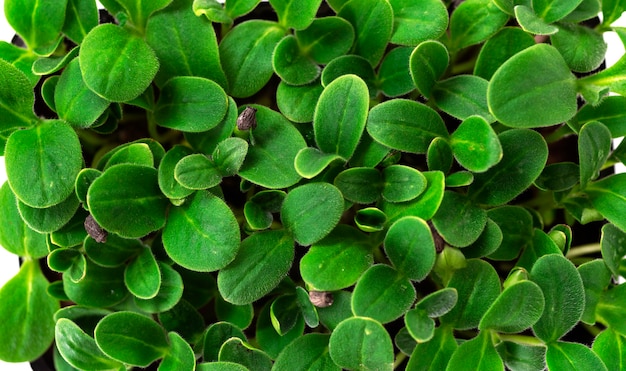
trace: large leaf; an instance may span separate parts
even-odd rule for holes
[[[601,33],[589,27],[574,24],[564,23],[559,25],[559,31],[551,36],[551,44],[557,48],[573,72],[590,72],[599,67],[604,59],[607,49],[607,45],[604,41]]]
[[[8,139],[5,150],[6,164],[6,170],[9,183],[19,200],[29,206],[43,208],[58,204],[64,200],[73,192],[74,182],[83,164],[81,145],[77,135],[68,125],[61,121],[46,121],[35,127],[14,132]]]
[[[154,52],[144,40],[121,27],[111,24],[103,24],[93,29],[84,39],[79,56],[81,70],[86,85],[97,94],[111,101],[122,102],[131,100],[143,93],[152,81],[159,68],[159,62]]]
[[[479,371],[485,371],[500,370],[504,371],[504,366],[503,362],[495,348],[492,342],[490,333],[486,331],[482,331],[479,335],[472,339],[461,344],[456,350],[451,357],[446,370],[468,369]]]
[[[446,48],[442,43],[433,40],[429,40],[421,43],[414,49],[410,57],[410,72],[414,83],[420,93],[427,98],[430,98],[435,85],[445,72],[448,66],[450,57]]]
[[[184,204],[178,207],[171,209],[162,237],[165,249],[170,258],[183,267],[196,271],[214,271],[222,268],[229,264],[235,257],[239,248],[240,238],[239,227],[234,215],[224,201],[207,191],[199,191]]]
[[[153,13],[167,6],[173,0],[154,0],[150,1],[134,0],[115,0],[125,9],[130,19],[137,29],[144,30],[149,17]]]
[[[315,370],[315,369],[332,371],[341,369],[331,359],[328,351],[329,335],[313,333],[307,334],[295,340],[283,349],[276,360],[274,366],[275,370],[296,368],[301,369]]]
[[[366,84],[358,77],[354,75],[345,75],[338,78],[325,87],[318,101],[314,116],[313,123],[316,144],[321,151],[330,154],[337,154],[347,160],[352,156],[358,144],[366,124],[369,101],[369,96]]]
[[[439,233],[450,245],[458,247],[465,247],[476,241],[481,234],[487,221],[487,215],[486,211],[475,205],[472,201],[462,194],[452,191],[446,191],[438,211],[432,219],[432,223]]]
[[[538,285],[531,281],[521,281],[506,288],[491,306],[480,321],[479,329],[484,330],[489,329],[506,333],[519,333],[533,325],[539,319],[543,312],[544,308],[544,297],[542,292]]]
[[[585,190],[597,211],[608,220],[623,231],[626,231],[626,220],[622,217],[626,211],[626,174],[616,174],[591,183],[590,183]]]
[[[352,317],[341,322],[331,334],[329,345],[329,350],[332,360],[339,366],[346,369],[359,370],[363,370],[372,369],[384,371],[393,369],[393,346],[390,336],[382,325],[378,322],[370,318],[362,317]]]
[[[450,36],[452,40],[452,49],[456,51],[465,47],[479,43],[487,39],[501,29],[509,19],[508,15],[501,11],[492,0],[466,0],[455,9],[450,18]]]
[[[392,36],[390,41],[395,44],[414,46],[426,40],[436,40],[446,31],[448,24],[448,13],[446,7],[441,1],[435,0],[423,0],[419,1],[405,0],[389,0],[392,7],[394,24]]]
[[[240,305],[250,303],[261,298],[277,286],[290,269],[294,256],[294,240],[283,230],[273,230],[255,233],[242,242],[237,256],[233,262],[219,271],[217,282],[220,293],[225,300],[231,303]]]
[[[116,233],[123,237],[132,238],[140,238],[151,232],[161,228],[165,225],[166,211],[169,201],[161,192],[158,185],[158,177],[157,170],[151,167],[131,164],[121,164],[110,168],[94,181],[88,191],[87,202],[93,217],[101,227],[110,232]]]
[[[557,21],[563,18],[573,11],[583,0],[574,0],[566,2],[562,2],[557,0],[532,0],[532,7],[535,13],[545,21],[545,22],[550,23]]]
[[[568,120],[574,116],[577,110],[577,96],[576,80],[560,53],[553,47],[546,44],[537,44],[521,51],[502,64],[494,74],[489,83],[487,94],[489,109],[496,119],[507,126],[518,127],[541,127],[554,125]],[[543,107],[539,111],[536,107]]]
[[[56,1],[52,0],[41,1],[33,0],[7,0],[4,4],[4,11],[7,20],[11,26],[21,37],[25,42],[29,48],[37,53],[46,55],[52,53],[58,44],[60,33],[64,24],[67,2],[67,0]]]
[[[19,272],[0,289],[0,316],[4,319],[3,324],[0,328],[0,359],[9,362],[22,362],[34,360],[43,354],[51,344],[54,338],[54,326],[53,315],[59,308],[59,302],[48,295],[47,291],[48,283],[41,270],[37,260],[26,260],[21,267]]]
[[[30,84],[26,75],[5,60],[0,58],[0,79],[4,82],[0,87],[0,128],[0,147],[2,147],[0,154],[4,153],[3,143],[8,135],[7,131],[13,130],[19,127],[28,127],[37,119],[33,112],[34,96]]]
[[[425,221],[417,217],[404,217],[393,223],[387,232],[384,242],[384,249],[389,259],[397,270],[412,280],[421,281],[426,277],[435,264],[436,253],[433,239],[430,228]]]
[[[299,30],[308,27],[314,20],[321,2],[321,0],[271,0],[270,3],[272,7],[276,12],[278,16],[279,22],[282,26]]]
[[[563,342],[558,341],[548,344],[546,355],[546,363],[549,369],[554,370],[570,370],[574,371],[595,370],[607,370],[606,366],[598,355],[594,353],[591,349],[584,345],[579,343]]]
[[[30,228],[23,220],[19,212],[17,199],[11,190],[8,183],[6,181],[0,189],[0,245],[6,250],[14,254],[24,257],[28,257],[36,259],[46,256],[48,252],[46,240],[46,235],[38,233]]]
[[[61,318],[56,322],[55,332],[56,346],[63,359],[72,366],[81,369],[119,369],[123,365],[105,355],[98,347],[93,337],[84,332],[78,325],[68,318]]]

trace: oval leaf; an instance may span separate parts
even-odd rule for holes
[[[435,264],[436,253],[433,239],[430,228],[425,221],[417,217],[405,217],[396,221],[388,230],[384,242],[384,249],[389,259],[397,270],[412,280],[421,281],[426,277]]]
[[[331,334],[329,344],[329,352],[332,359],[337,365],[345,369],[373,369],[383,371],[392,370],[394,357],[393,350],[393,345],[390,336],[382,325],[378,322],[370,318],[362,317],[352,317],[341,322]]]
[[[521,332],[536,323],[543,313],[544,305],[544,298],[543,293],[537,284],[531,281],[521,281],[505,289],[491,306],[480,321],[479,329],[484,330],[489,329],[505,333],[516,333]]]

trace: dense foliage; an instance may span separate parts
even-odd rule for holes
[[[623,370],[626,356],[626,286],[617,284],[626,266],[626,175],[604,171],[626,159],[626,144],[612,149],[612,139],[626,134],[626,56],[609,68],[601,69],[606,51],[602,33],[615,31],[626,44],[626,30],[610,26],[626,9],[624,0],[269,0],[269,15],[257,15],[260,0],[101,0],[110,16],[100,19],[94,0],[4,0],[6,18],[24,43],[0,43],[0,153],[5,156],[8,181],[0,190],[0,245],[24,259],[19,273],[0,290],[0,360],[33,361],[51,347],[56,369],[119,370],[152,365],[160,370],[481,370]],[[577,232],[582,225],[595,226],[597,232]]]

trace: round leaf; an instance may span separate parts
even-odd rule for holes
[[[238,223],[229,207],[221,199],[206,191],[199,191],[190,200],[181,206],[172,208],[168,216],[168,220],[163,232],[163,244],[168,255],[178,264],[190,270],[211,272],[223,268],[231,262],[235,257],[239,248],[240,236]]]
[[[263,307],[258,315],[256,326],[256,339],[260,347],[264,351],[274,359],[277,358],[281,351],[288,345],[296,339],[301,337],[303,334],[305,326],[305,322],[302,316],[298,316],[295,324],[290,331],[281,336],[273,326],[270,313],[270,306],[269,303]]]
[[[399,47],[391,50],[384,58],[378,70],[378,79],[382,92],[389,97],[396,97],[404,95],[415,89],[409,69],[409,62],[413,49],[409,47]]]
[[[478,207],[472,201],[462,194],[452,191],[446,191],[438,211],[432,219],[433,224],[441,236],[450,244],[457,247],[464,247],[468,246],[477,240],[481,234],[487,221],[487,214],[485,210]]]
[[[175,168],[177,163],[183,158],[193,153],[193,151],[187,147],[180,145],[176,145],[166,153],[161,162],[158,169],[158,183],[160,188],[164,195],[171,199],[182,199],[193,193],[193,190],[183,187],[175,178]]]
[[[420,93],[427,98],[430,98],[433,89],[436,83],[445,72],[448,66],[450,57],[446,48],[441,42],[430,40],[421,43],[415,48],[410,57],[410,72],[414,83]]]
[[[134,302],[138,308],[147,313],[159,313],[171,310],[181,299],[183,292],[183,282],[180,274],[170,266],[158,261],[158,265],[161,272],[161,285],[157,294],[157,295],[149,299],[142,299],[135,297]]]
[[[247,142],[240,138],[232,137],[234,138],[228,138],[220,142],[212,153],[212,159],[221,175],[225,177],[236,175],[242,164],[246,156],[249,147]]]
[[[355,36],[353,26],[341,17],[330,16],[332,17],[315,18],[312,23],[304,30],[296,30],[295,35],[301,48],[314,60],[321,64],[326,64],[338,57],[343,55],[348,52],[354,41]]]
[[[335,187],[326,183],[310,183],[295,188],[288,193],[281,208],[281,219],[285,228],[293,235],[295,240],[302,245],[310,245],[318,241],[327,235],[337,224],[342,215],[344,202],[340,191]]]
[[[310,0],[306,1],[292,0],[271,0],[270,3],[272,7],[276,12],[280,23],[285,27],[296,29],[305,29],[313,21],[320,5],[321,0]]]
[[[274,369],[302,369],[315,370],[313,369],[332,371],[340,369],[332,360],[328,352],[329,334],[319,334],[311,333],[298,338],[284,348],[276,360],[274,365]]]
[[[168,332],[168,339],[170,343],[170,347],[169,351],[165,356],[159,366],[158,371],[166,371],[189,370],[194,369],[196,365],[196,361],[194,352],[190,344],[177,333],[175,332]]]
[[[131,293],[137,297],[144,299],[149,299],[155,297],[158,293],[161,282],[161,273],[157,261],[149,247],[144,247],[137,257],[127,265],[124,275],[125,284]]]
[[[428,295],[423,298],[416,304],[416,308],[424,311],[430,318],[440,317],[448,312],[456,305],[458,298],[458,294],[455,288],[443,288]]]
[[[480,77],[472,75],[458,75],[439,82],[434,87],[432,94],[432,98],[439,108],[450,115],[459,119],[464,120],[474,115],[479,115],[489,122],[494,122],[495,120],[489,111],[487,104],[487,92],[488,82]]]
[[[50,233],[58,230],[71,220],[79,206],[79,201],[73,192],[66,200],[56,205],[46,208],[34,208],[26,205],[20,201],[18,201],[18,208],[23,220],[34,230],[43,233]]]
[[[159,99],[154,110],[154,116],[157,122],[161,126],[182,131],[195,132],[202,132],[212,129],[220,123],[226,114],[228,106],[228,97],[222,88],[214,81],[199,77],[178,76],[167,81],[161,88]]]
[[[559,25],[559,31],[551,36],[551,43],[561,54],[572,71],[581,72],[589,72],[594,70],[599,67],[604,59],[607,49],[607,45],[602,38],[602,34],[588,27],[574,24],[564,23]]]
[[[108,100],[116,102],[130,101],[143,93],[152,81],[159,68],[159,62],[153,51],[143,39],[133,35],[130,31],[113,24],[103,24],[91,30],[82,42],[79,57],[81,70],[86,85],[97,94]]]
[[[474,70],[474,74],[488,80],[490,79],[501,64],[517,53],[528,47],[535,45],[533,37],[519,28],[513,27],[505,27],[496,34],[487,40],[482,47],[477,59]]]
[[[380,190],[382,183],[382,178],[380,173],[376,168],[357,167],[344,170],[335,177],[334,184],[341,192],[346,200],[357,203],[364,204],[374,203],[380,196]]]
[[[64,23],[67,0],[63,0],[59,2],[48,2],[8,0],[4,5],[4,10],[7,20],[11,26],[21,37],[29,48],[40,54],[48,54],[52,53],[58,44],[58,40]]]
[[[166,209],[169,203],[158,187],[157,170],[153,168],[139,165],[127,164],[112,166],[93,182],[88,192],[87,201],[92,216],[101,227],[110,232],[116,233],[123,237],[130,238],[139,238],[164,226]]]
[[[426,179],[422,173],[415,169],[404,165],[392,165],[383,169],[382,174],[384,181],[384,185],[382,191],[382,196],[386,201],[393,202],[403,202],[412,200],[419,196],[426,188]]]
[[[333,361],[339,366],[346,369],[372,369],[384,371],[393,369],[393,362],[394,358],[393,345],[390,336],[382,325],[373,319],[362,317],[352,317],[341,322],[332,333],[329,342],[329,352]]]
[[[491,306],[480,321],[479,328],[481,330],[489,329],[505,333],[519,333],[531,326],[541,317],[544,307],[544,297],[540,287],[531,281],[521,281],[505,289]]]
[[[452,49],[457,50],[479,43],[489,38],[503,27],[509,19],[508,15],[500,10],[492,0],[475,0],[473,1],[466,1],[462,3],[455,9],[450,18],[450,34]]]
[[[97,265],[88,259],[84,259],[85,264],[84,271],[84,277],[79,282],[75,282],[71,279],[69,274],[63,274],[63,290],[70,300],[80,305],[95,307],[108,307],[119,303],[127,296],[128,292],[123,279],[124,267],[106,268]]]
[[[34,96],[29,80],[23,73],[10,63],[1,58],[0,63],[0,78],[3,83],[0,89],[0,115],[3,119],[0,125],[0,131],[4,135],[4,131],[10,129],[15,129],[21,126],[30,126],[32,122],[37,119],[33,112]]]
[[[414,309],[407,312],[404,319],[406,327],[412,338],[420,342],[426,342],[430,340],[434,335],[435,323],[433,319],[429,317],[425,311],[418,309]]]
[[[402,316],[414,302],[416,297],[415,290],[410,280],[401,273],[389,266],[384,264],[379,264],[371,267],[361,276],[354,289],[352,297],[352,309],[354,314],[358,316],[370,317],[382,323],[388,323]]]
[[[231,264],[219,271],[217,282],[220,293],[225,300],[233,304],[241,305],[250,303],[259,299],[275,288],[287,273],[293,263],[294,251],[293,241],[285,231],[279,230],[271,230],[256,233],[242,241],[237,257]]]
[[[448,24],[448,12],[445,6],[441,1],[435,0],[423,0],[419,1],[405,0],[390,0],[389,2],[393,8],[394,22],[393,31],[390,42],[396,44],[414,46],[426,40],[437,40],[446,31]]]
[[[375,232],[383,230],[387,222],[387,218],[385,214],[379,209],[375,207],[369,207],[358,210],[354,216],[354,220],[357,227],[363,231],[368,232]]]
[[[546,44],[537,44],[521,51],[502,64],[494,74],[489,83],[487,94],[489,109],[496,119],[505,125],[513,127],[542,127],[554,125],[572,118],[577,112],[577,95],[576,80],[560,53],[553,47]],[[534,108],[543,107],[539,110]]]
[[[274,70],[279,77],[285,82],[292,85],[304,85],[312,82],[320,75],[320,69],[318,65],[310,59],[301,51],[296,38],[292,35],[288,35],[279,42],[274,50],[272,63]]]
[[[474,338],[461,344],[453,354],[449,361],[447,369],[469,369],[479,371],[492,371],[500,370],[504,371],[504,365],[502,360],[493,345],[490,332],[484,331]]]
[[[462,122],[460,126],[455,130],[451,137],[450,143],[455,157],[460,164],[467,169],[473,172],[484,172],[499,162],[502,157],[502,148],[496,133],[486,120],[482,117],[478,116],[471,116]]]
[[[297,123],[307,123],[313,121],[314,113],[317,102],[323,90],[323,87],[318,80],[310,84],[302,86],[293,86],[281,81],[276,91],[276,102],[281,113],[290,120]]]
[[[176,165],[174,171],[174,176],[176,181],[185,188],[196,190],[202,190],[218,186],[222,179],[222,176],[214,163],[206,156],[202,154],[192,154],[182,158]]]
[[[81,145],[77,135],[71,127],[61,121],[46,121],[35,127],[14,132],[7,141],[5,151],[7,177],[12,190],[20,201],[29,206],[39,208],[44,208],[58,204],[65,200],[73,191],[75,180],[83,164]]]
[[[412,280],[421,281],[426,277],[435,264],[436,253],[433,239],[430,228],[425,221],[417,217],[405,217],[396,221],[389,229],[385,237],[384,244],[385,251],[389,259],[397,270]]]
[[[168,351],[169,345],[164,331],[158,324],[148,317],[132,312],[121,311],[108,315],[101,320],[96,327],[94,334],[95,339],[98,346],[105,354],[112,358],[121,362],[141,367],[146,367],[154,361],[164,356]]]
[[[253,368],[262,371],[269,371],[272,366],[272,362],[269,356],[264,352],[251,346],[240,339],[235,337],[227,340],[220,349],[218,360],[221,362],[234,362],[246,366],[248,369]]]
[[[25,257],[29,257],[36,259],[46,256],[48,252],[46,241],[46,236],[31,229],[23,220],[19,212],[18,206],[18,202],[7,182],[5,182],[0,189],[0,245],[6,250],[14,254]]]
[[[560,342],[553,342],[548,344],[546,355],[546,363],[549,369],[556,370],[607,370],[606,366],[599,356],[588,347],[580,343]]]

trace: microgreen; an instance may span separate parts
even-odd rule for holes
[[[626,135],[626,56],[606,69],[604,35],[615,31],[626,44],[626,31],[611,24],[626,10],[625,2],[614,0],[463,0],[225,0],[106,0],[100,16],[94,0],[40,1],[5,0],[5,16],[23,43],[0,43],[0,154],[5,155],[8,180],[0,189],[0,245],[23,259],[19,273],[0,289],[0,360],[33,361],[51,348],[56,369],[125,370],[150,366],[162,371],[211,370],[543,370],[621,370],[626,351],[626,286],[619,283],[626,275],[626,174],[612,174],[612,165],[626,161],[626,144],[613,148],[613,139]]]

